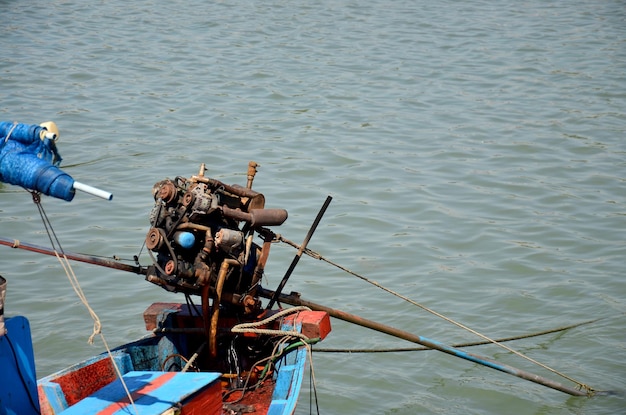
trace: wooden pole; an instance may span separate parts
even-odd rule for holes
[[[569,387],[559,383],[531,373],[510,366],[482,356],[467,352],[463,350],[443,344],[437,341],[420,336],[352,314],[308,301],[302,299],[297,296],[281,294],[278,301],[287,304],[298,306],[305,306],[314,310],[327,312],[330,316],[364,327],[377,331],[402,339],[470,361],[545,386],[568,394],[574,396],[589,396],[590,392],[576,388]],[[266,298],[271,298],[275,295],[273,291],[259,287],[257,293]]]

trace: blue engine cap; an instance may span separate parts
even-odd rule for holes
[[[193,247],[195,243],[195,237],[193,233],[189,232],[182,231],[180,232],[176,232],[174,235],[174,239],[177,244],[183,248],[188,249]]]

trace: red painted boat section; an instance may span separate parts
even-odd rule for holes
[[[110,358],[105,358],[74,371],[68,373],[54,380],[54,382],[59,384],[64,393],[68,406],[73,405],[85,397],[90,395],[118,378]]]

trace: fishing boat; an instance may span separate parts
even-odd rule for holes
[[[260,283],[271,245],[277,238],[269,227],[281,225],[288,217],[285,209],[266,209],[264,195],[251,189],[257,166],[253,161],[248,167],[248,186],[229,185],[205,176],[205,165],[195,176],[160,180],[153,186],[154,207],[149,215],[150,226],[145,242],[152,263],[148,266],[131,266],[130,270],[145,276],[146,280],[170,292],[180,293],[185,299],[184,303],[154,303],[143,313],[148,336],[110,350],[35,381],[34,361],[28,320],[23,317],[8,318],[0,336],[0,414],[82,415],[87,414],[154,414],[213,415],[251,413],[278,415],[294,413],[311,345],[324,339],[330,331],[329,313],[302,307],[272,309],[279,301],[280,292],[275,292],[264,307],[260,298]],[[110,200],[112,194],[78,183],[57,167],[60,158],[55,143],[58,133],[55,124],[33,125],[0,122],[2,143],[0,179],[69,201],[73,199],[75,190],[82,190]],[[255,235],[263,241],[261,245],[255,243]]]
[[[103,353],[36,381],[28,320],[23,317],[7,318],[5,331],[0,321],[0,415],[61,414],[184,414],[291,414],[295,409],[311,347],[330,333],[330,316],[383,333],[574,396],[595,396],[598,391],[580,382],[570,386],[466,350],[303,299],[298,293],[283,294],[283,289],[301,256],[305,254],[327,262],[434,314],[441,315],[334,263],[306,247],[332,198],[327,198],[302,243],[298,245],[271,230],[287,219],[287,210],[265,208],[265,197],[251,188],[258,164],[249,162],[246,185],[229,185],[207,176],[205,164],[193,176],[159,180],[152,188],[154,206],[148,215],[149,228],[144,245],[150,258],[148,265],[122,263],[117,260],[72,253],[1,238],[0,245],[131,272],[144,276],[146,281],[185,297],[184,303],[153,303],[143,312],[148,336]],[[75,181],[57,167],[60,160],[55,144],[58,133],[55,124],[33,125],[0,122],[0,181],[18,185],[33,191],[35,201],[40,193],[71,201],[77,189],[110,201],[110,193]],[[275,291],[262,287],[261,282],[271,245],[282,241],[298,250]],[[485,339],[483,344],[497,344],[518,355],[522,354],[457,322],[453,323]]]
[[[20,316],[8,318],[6,322],[7,333],[0,338],[0,359],[2,363],[0,413],[21,415],[38,414],[50,415],[93,414],[237,414],[246,413],[269,414],[292,414],[296,407],[309,354],[308,347],[328,334],[330,327],[327,313],[287,308],[288,314],[269,313],[266,319],[254,321],[253,328],[244,323],[230,327],[219,325],[220,341],[226,346],[213,358],[208,351],[201,316],[186,304],[172,303],[154,303],[144,313],[147,328],[153,333],[146,337],[110,350],[35,381],[34,362],[28,320]],[[234,321],[236,317],[225,317],[222,322]]]

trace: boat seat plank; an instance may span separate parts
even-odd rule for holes
[[[180,408],[180,415],[220,415],[222,410],[221,387],[219,379],[220,373],[198,372],[168,372],[132,371],[122,377],[132,396],[137,413],[144,415],[160,415],[173,408]],[[135,411],[120,380],[118,379],[62,412],[60,415],[83,415],[87,414],[100,415],[127,415]]]

